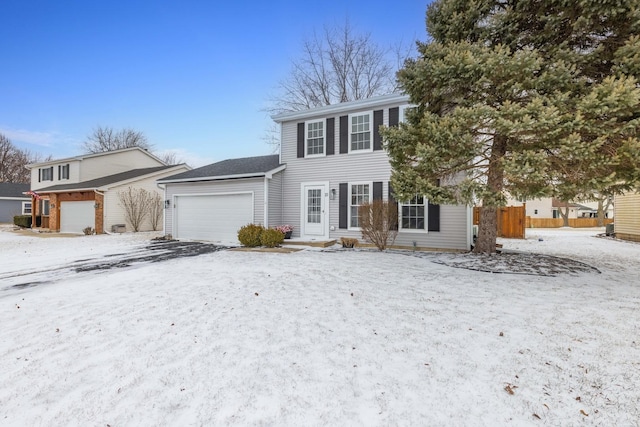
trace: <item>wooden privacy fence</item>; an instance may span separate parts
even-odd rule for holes
[[[526,213],[526,205],[521,206],[514,206],[502,207],[497,210],[497,236],[507,238],[516,238],[525,239]],[[480,217],[480,207],[474,207],[473,212],[473,224],[478,226]]]
[[[526,217],[526,228],[559,228],[564,226],[563,218],[532,218],[529,216]],[[598,218],[569,218],[569,227],[576,228],[598,227]],[[612,219],[604,219],[604,225],[615,222]]]

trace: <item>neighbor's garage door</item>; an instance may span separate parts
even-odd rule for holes
[[[253,222],[253,194],[228,194],[222,195],[176,196],[175,203],[176,225],[175,238],[201,240],[226,243],[237,243],[237,233],[240,227]]]
[[[67,233],[82,233],[86,227],[90,227],[95,228],[95,209],[94,207],[95,201],[75,201],[71,202],[60,202],[60,232]]]

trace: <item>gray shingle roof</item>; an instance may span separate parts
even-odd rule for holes
[[[123,181],[129,180],[135,178],[174,167],[176,165],[168,165],[170,166],[165,166],[137,169],[82,182],[57,185],[40,189],[36,192],[42,193],[68,190],[89,189],[98,188]]]
[[[0,183],[0,197],[20,197],[28,199],[31,197],[21,193],[29,191],[30,187],[30,184],[10,183]]]
[[[281,166],[279,162],[279,155],[269,155],[265,156],[260,156],[225,160],[161,179],[160,182],[167,182],[179,180],[187,180],[191,179],[200,180],[204,178],[228,177],[252,175],[259,176],[264,174]]]

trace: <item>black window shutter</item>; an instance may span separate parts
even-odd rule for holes
[[[335,151],[335,118],[328,118],[326,121],[326,155],[334,155]]]
[[[339,229],[348,229],[348,183],[340,183],[339,186]]]
[[[373,200],[382,200],[382,189],[383,183],[381,182],[373,182]]]
[[[302,123],[298,123],[297,128],[297,158],[304,158],[305,138],[305,124],[303,121]]]
[[[373,150],[382,150],[382,139],[379,131],[379,127],[383,124],[383,110],[377,110],[373,112]]]
[[[394,195],[393,189],[391,185],[391,181],[388,184],[388,194],[389,192],[388,199],[390,204],[394,204],[396,208],[396,211],[398,208],[398,203],[395,198]],[[390,227],[391,230],[397,230],[398,228],[398,223],[394,224],[393,223]],[[399,217],[401,214],[399,211],[398,213]]]
[[[59,180],[62,179],[61,170],[62,166],[60,165],[58,165],[58,178]]]
[[[339,129],[340,149],[340,154],[348,153],[348,145],[349,141],[348,134],[349,136],[348,121],[348,116],[341,116],[339,119],[339,123],[340,131]]]
[[[399,107],[394,107],[389,109],[389,126],[391,127],[398,126],[399,122]]]
[[[42,169],[39,168],[38,173],[38,182],[41,182]]]
[[[440,231],[440,205],[429,203],[428,204],[428,231]]]
[[[53,166],[51,166],[50,169],[50,180],[53,181]]]

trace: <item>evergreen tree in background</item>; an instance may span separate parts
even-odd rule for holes
[[[567,201],[597,193],[618,193],[632,188],[640,183],[640,144],[637,134],[640,124],[640,91],[637,80],[640,74],[640,0],[437,0],[429,6],[427,12],[427,30],[432,40],[418,44],[419,58],[408,60],[398,74],[399,83],[416,107],[408,111],[406,121],[398,127],[383,130],[393,169],[392,184],[397,197],[408,199],[420,192],[436,203],[482,203],[481,216],[475,251],[482,253],[496,252],[496,209],[506,203],[506,195],[528,199],[551,196]]]

